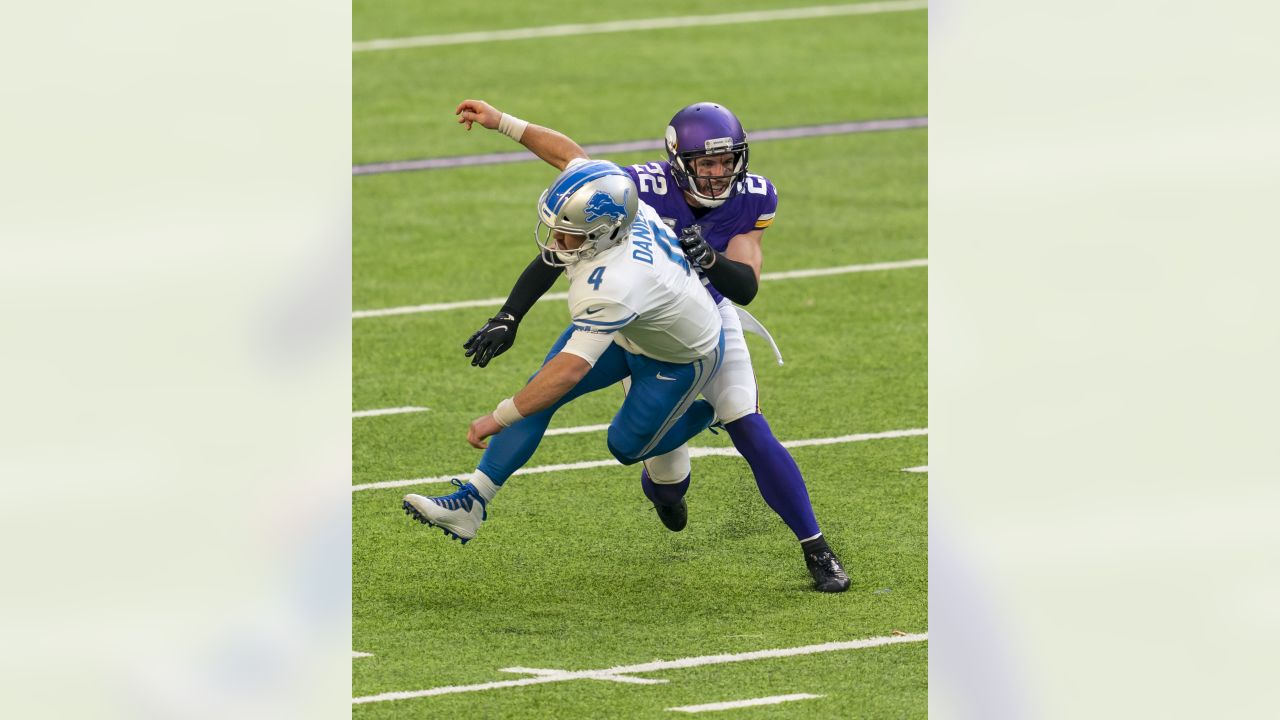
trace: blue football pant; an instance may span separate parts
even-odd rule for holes
[[[631,389],[609,426],[607,443],[610,451],[621,463],[628,465],[672,451],[706,428],[715,416],[709,402],[695,399],[719,367],[724,348],[723,332],[716,350],[705,358],[686,364],[668,363],[628,352],[615,344],[610,346],[583,379],[553,406],[524,418],[491,438],[478,468],[498,486],[532,457],[555,412],[577,397],[614,385],[626,377],[631,377]],[[561,351],[574,331],[572,324],[562,333],[544,359],[544,364]]]
[[[804,479],[794,459],[776,438],[758,407],[758,390],[740,319],[735,308],[726,300],[719,304],[725,338],[725,352],[720,371],[702,391],[711,402],[736,448],[748,462],[762,497],[801,541],[812,538],[820,533]],[[686,480],[690,475],[691,467],[687,448],[677,448],[676,452],[646,460],[647,477],[642,477],[642,485],[647,497],[663,487]],[[669,499],[662,504],[673,504]]]

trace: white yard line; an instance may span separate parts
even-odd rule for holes
[[[358,697],[352,699],[352,704],[361,704],[465,692],[482,691],[508,687],[516,687],[554,682],[559,682],[570,679],[578,679],[574,676],[550,674],[542,676],[512,680],[497,681],[472,685],[439,687],[426,690],[393,692],[384,693],[377,695]]]
[[[420,412],[428,411],[430,408],[420,407],[398,407],[394,408],[374,409],[371,410],[357,411],[352,413],[353,419],[358,418],[398,414]]]
[[[356,492],[366,490],[385,489],[437,483],[446,483],[455,478],[463,478],[468,477],[472,471],[468,470],[451,475],[426,478],[386,481],[354,485],[351,491]],[[514,472],[513,476],[614,466],[619,464],[616,459],[611,459],[520,468]]]
[[[691,657],[668,661],[660,661],[597,670],[577,671],[565,671],[529,668],[507,668],[508,671],[527,672],[538,676],[513,680],[499,681],[470,685],[437,687],[422,690],[390,692],[353,698],[353,704],[361,704],[450,694],[582,679],[633,681],[637,679],[618,680],[618,676],[719,664],[798,656],[818,653],[869,648],[894,644],[927,641],[927,633],[868,638],[860,640],[827,643],[814,645],[739,653]]]
[[[903,472],[922,473],[928,473],[930,468],[926,465],[927,466],[922,466],[907,468],[903,469]]]
[[[576,434],[601,431],[608,430],[609,424],[600,424],[598,425],[593,425],[572,427],[552,429],[545,432],[544,436],[551,436]]]
[[[365,653],[357,651],[353,651],[352,655],[353,659],[357,658],[372,657],[373,655],[369,653]]]
[[[908,260],[789,271],[761,273],[760,281],[786,280],[844,274],[927,267],[929,260],[922,258]],[[357,311],[352,313],[352,318],[357,319],[443,311],[457,309],[481,307],[499,307],[506,302],[505,296],[483,299]],[[565,292],[543,294],[539,301],[566,300],[569,294]]]
[[[584,24],[571,24],[525,28],[406,37],[352,42],[352,52],[377,51],[418,47],[441,46],[555,37],[690,27],[752,23],[924,10],[929,6],[925,0],[896,0],[894,1],[820,6],[800,8],[718,14],[636,19]]]
[[[781,442],[785,448],[796,448],[928,435],[928,428],[915,428],[872,433],[865,433],[826,438],[815,438]],[[383,489],[448,482],[454,478],[469,477],[471,470],[465,470],[456,474],[433,477],[386,481],[353,485],[352,491]],[[520,468],[512,476],[616,466],[620,465],[615,458]],[[731,447],[690,447],[691,458],[717,456],[739,456],[738,450]]]
[[[820,698],[825,696],[802,693],[765,697],[743,700],[722,702],[667,708],[668,711],[675,711],[689,713],[696,713],[765,705],[770,705],[799,700]]]
[[[761,273],[761,280],[776,280],[795,279],[843,274],[926,267],[929,261],[923,258],[903,261],[888,262],[809,269],[768,273]]]
[[[448,310],[481,307],[500,306],[507,301],[505,297],[496,297],[483,299],[390,308],[358,311],[352,312],[352,318],[357,319],[395,315],[445,311]],[[559,300],[565,300],[569,297],[567,292],[558,292],[544,294],[538,301]]]
[[[638,678],[600,671],[575,672],[562,670],[516,667],[500,668],[499,672],[526,674],[545,677],[555,677],[562,680],[575,679],[591,679],[631,684],[666,684],[669,680],[661,679]]]

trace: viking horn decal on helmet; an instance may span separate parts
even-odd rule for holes
[[[748,151],[747,136],[738,118],[726,108],[715,103],[703,102],[682,108],[671,120],[666,130],[665,137],[668,158],[676,184],[703,207],[717,207],[738,192],[748,170]],[[730,174],[717,176],[700,176],[695,173],[694,161],[700,157],[726,154],[733,153],[733,169]],[[699,188],[699,179],[704,182],[728,180],[727,186],[719,194]]]

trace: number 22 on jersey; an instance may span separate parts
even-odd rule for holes
[[[666,180],[661,166],[657,162],[632,166],[636,171],[640,192],[648,192],[658,195],[665,195],[667,191]]]

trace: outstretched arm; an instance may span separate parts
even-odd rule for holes
[[[487,448],[486,439],[527,416],[542,411],[554,404],[574,387],[593,367],[586,359],[568,352],[560,352],[544,365],[530,382],[513,397],[502,401],[494,411],[473,421],[468,431],[468,443],[481,450]]]
[[[468,132],[475,122],[488,129],[500,131],[523,145],[544,161],[562,171],[573,159],[588,157],[584,150],[574,141],[558,131],[524,121],[504,113],[482,100],[467,99],[461,102],[455,110],[459,124],[465,124]]]
[[[529,264],[522,273],[510,292],[502,310],[512,314],[519,318],[523,318],[537,301],[552,287],[563,271],[563,267],[551,265],[544,261],[540,253]]]
[[[498,314],[491,318],[464,343],[465,356],[470,357],[472,366],[486,367],[489,361],[509,349],[514,343],[519,323],[540,297],[550,289],[562,272],[562,268],[549,265],[539,255],[523,271]]]

